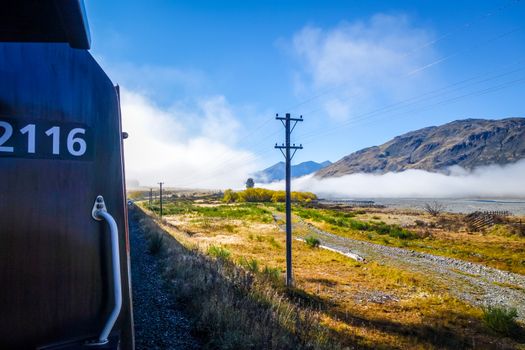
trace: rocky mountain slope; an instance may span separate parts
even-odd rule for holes
[[[285,162],[278,162],[272,166],[265,169],[254,174],[254,178],[255,182],[264,183],[268,183],[285,179]],[[307,161],[296,165],[292,165],[291,169],[292,177],[298,177],[310,174],[315,172],[323,168],[332,164],[330,161],[319,163],[312,161]]]
[[[354,173],[375,173],[398,172],[410,169],[421,169],[433,172],[447,172],[447,168],[454,165],[458,165],[466,169],[484,165],[513,163],[525,157],[525,118],[510,118],[499,120],[469,119],[455,121],[444,125],[428,127],[398,136],[382,145],[366,148],[349,155],[316,173],[318,177],[341,176]]]

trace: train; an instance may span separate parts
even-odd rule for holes
[[[127,134],[122,131],[119,87],[114,84],[90,53],[91,41],[87,17],[82,0],[13,0],[0,2],[0,313],[0,349],[134,349],[129,245],[123,147]]]

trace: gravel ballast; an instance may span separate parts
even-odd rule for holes
[[[169,293],[166,289],[162,278],[158,258],[147,253],[147,242],[137,223],[130,215],[129,220],[129,227],[131,251],[131,270],[135,341],[136,349],[200,349],[199,344],[191,334],[191,326],[189,320],[184,314],[170,299]]]

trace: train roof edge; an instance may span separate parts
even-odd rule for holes
[[[91,46],[91,41],[90,32],[83,0],[50,0],[46,1],[38,0],[2,0],[0,3],[0,42],[62,42],[67,43],[73,48],[89,50]]]

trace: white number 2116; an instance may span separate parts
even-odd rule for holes
[[[4,146],[10,139],[14,137],[13,132],[13,126],[10,122],[0,120],[0,153],[11,153],[18,152],[29,154],[33,154],[37,153],[37,124],[28,124],[19,129],[20,135],[27,135],[27,141],[15,143],[20,145],[24,144],[23,150],[21,149],[16,150],[14,146]],[[67,153],[72,156],[79,157],[85,154],[87,149],[87,144],[85,140],[82,136],[86,134],[86,128],[73,128],[67,133],[66,144]],[[51,137],[51,151],[53,155],[60,155],[61,151],[60,143],[61,137],[61,126],[53,126],[44,132],[46,136]],[[39,150],[42,152],[49,152],[49,150]]]

